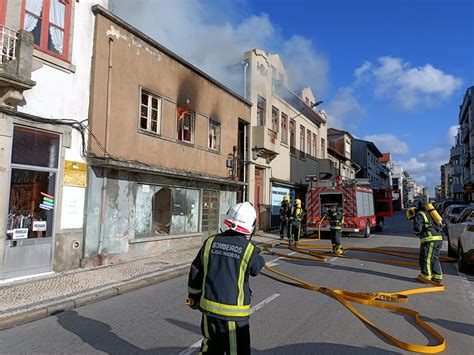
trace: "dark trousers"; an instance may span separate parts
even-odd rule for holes
[[[225,354],[229,355],[240,354],[251,354],[249,323],[248,321],[229,321],[202,314],[201,331],[204,337],[199,354]]]
[[[419,262],[421,273],[425,276],[434,280],[442,280],[443,278],[441,266],[439,259],[440,254],[442,246],[442,241],[441,240],[435,241],[420,244]]]
[[[300,238],[301,230],[301,222],[299,221],[292,221],[290,227],[290,240],[294,242],[298,242]]]
[[[341,230],[339,229],[330,229],[330,235],[333,247],[336,246],[340,246],[341,244],[340,237],[341,239]]]
[[[282,239],[286,237],[287,239],[288,237],[289,232],[288,229],[288,219],[285,219],[280,221],[280,236]]]

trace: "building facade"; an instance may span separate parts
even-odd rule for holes
[[[2,48],[0,71],[0,168],[1,215],[0,230],[5,239],[5,243],[0,243],[0,278],[4,279],[78,268],[82,257],[84,201],[86,188],[85,139],[84,135],[88,117],[91,61],[93,43],[94,21],[91,6],[95,4],[107,5],[107,0],[87,1],[41,0],[0,0],[4,16],[0,16],[0,27]]]
[[[456,136],[454,144],[450,151],[450,158],[449,162],[451,174],[448,176],[449,194],[449,198],[458,201],[463,201],[463,164],[462,160],[463,154],[463,146],[461,140],[461,133],[459,130]]]
[[[393,165],[391,153],[387,152],[382,154],[382,157],[378,159],[380,164],[379,166],[380,184],[382,189],[385,189],[392,188],[393,182]]]
[[[462,171],[464,200],[468,202],[474,202],[474,162],[473,158],[474,150],[474,116],[473,109],[474,87],[471,87],[466,90],[462,104],[460,105],[459,120],[461,135],[460,135],[462,146]]]
[[[396,196],[394,196],[394,209],[399,210],[405,208],[403,197],[404,195],[404,170],[402,165],[397,164],[393,164],[393,168],[392,187]]]
[[[373,142],[363,140],[354,138],[352,141],[352,160],[362,168],[356,173],[356,178],[361,179],[367,179],[369,182],[371,187],[378,189],[380,188],[380,175],[379,160],[382,156],[382,154]]]
[[[251,104],[246,100],[102,7],[94,7],[96,26],[94,42],[90,117],[89,158],[86,233],[83,265],[97,265],[144,257],[172,250],[183,250],[200,245],[205,237],[218,231],[226,213],[233,204],[243,199],[246,193],[247,171],[240,164],[240,157],[247,157],[249,149],[246,143],[250,126]]]
[[[335,176],[340,176],[342,180],[355,179],[356,173],[360,168],[352,162],[352,136],[349,132],[338,130],[333,128],[329,128],[327,133],[328,137],[328,158],[332,161],[334,168],[334,172],[330,172]]]
[[[310,88],[307,88],[295,93],[288,89],[288,78],[286,70],[278,54],[269,54],[259,49],[254,49],[244,54],[244,73],[245,77],[244,96],[252,102],[252,125],[249,137],[251,152],[247,164],[249,175],[249,184],[248,197],[253,203],[257,210],[259,229],[276,228],[279,223],[279,206],[284,195],[289,195],[292,199],[299,198],[304,202],[307,188],[306,176],[311,175],[316,176],[318,169],[318,161],[327,157],[327,119],[324,111],[316,111],[317,102]]]

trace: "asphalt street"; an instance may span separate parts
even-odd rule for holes
[[[165,354],[196,353],[200,338],[200,313],[185,306],[184,301],[187,295],[187,277],[183,276],[104,301],[0,332],[0,353],[49,353],[80,353],[85,354],[108,353],[154,353]],[[363,354],[405,353],[365,325],[337,301],[326,295],[277,282],[262,275],[251,280],[254,311],[251,318],[252,351],[257,354],[338,354],[342,353]],[[277,269],[320,286],[357,292],[394,291],[423,287],[415,278],[419,271],[411,266],[393,265],[359,260],[375,256],[367,253],[351,251],[346,254],[354,259],[329,258],[327,263],[288,260],[270,255],[264,257]],[[418,311],[422,317],[446,338],[446,354],[469,354],[474,350],[474,276],[458,273],[456,264],[444,264],[446,292],[428,293],[410,296],[408,307]],[[410,233],[410,226],[400,212],[387,222],[383,233],[368,238],[342,238],[345,246],[370,247],[392,247],[403,251],[418,252],[418,239]],[[435,340],[414,326],[412,321],[396,313],[371,307],[356,305],[359,310],[376,324],[402,340],[419,344],[436,344]],[[290,253],[286,248],[278,248],[285,253]],[[329,244],[329,240],[321,240],[321,244]],[[443,251],[446,256],[446,244]]]

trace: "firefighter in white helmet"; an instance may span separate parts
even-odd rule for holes
[[[250,337],[249,324],[251,293],[249,285],[249,276],[256,276],[264,266],[265,262],[258,247],[254,246],[248,238],[252,235],[256,222],[256,211],[250,202],[237,203],[228,211],[221,227],[221,233],[210,237],[205,241],[198,254],[191,265],[188,284],[188,304],[194,309],[199,309],[202,313],[201,330],[204,338],[202,342],[200,353],[221,354],[250,354]]]

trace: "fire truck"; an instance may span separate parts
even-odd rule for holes
[[[339,180],[335,183],[329,180],[322,180],[317,182],[315,188],[314,186],[309,189],[306,196],[307,216],[307,220],[306,229],[308,234],[313,231],[317,231],[321,218],[325,216],[327,209],[339,206],[343,208],[344,212],[344,224],[341,232],[361,235],[367,239],[370,235],[372,229],[376,227],[376,216],[374,208],[374,193],[370,186],[347,180],[343,181]],[[329,221],[324,220],[321,225],[321,231],[329,231]]]
[[[394,208],[393,191],[395,190],[389,189],[374,189],[374,200],[376,219],[376,230],[380,232],[383,230],[384,220],[385,222],[385,217],[389,217],[393,216],[394,212]]]

